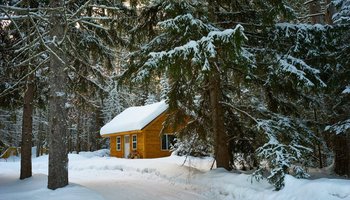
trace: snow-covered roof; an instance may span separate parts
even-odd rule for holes
[[[102,135],[124,132],[128,131],[141,130],[148,124],[153,120],[163,113],[163,112],[167,110],[168,106],[164,100],[160,102],[144,106],[132,107],[128,108],[115,117],[101,128],[100,133]]]

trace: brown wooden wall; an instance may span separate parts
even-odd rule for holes
[[[163,114],[162,114],[148,125],[142,130],[144,132],[145,136],[145,158],[154,158],[170,156],[171,152],[167,150],[161,150],[161,137],[162,137],[161,133],[162,125],[167,115]]]
[[[137,136],[137,148],[136,150],[142,158],[144,153],[144,135],[142,132],[138,131],[130,131],[132,132],[127,132],[116,134],[110,136],[110,155],[113,156],[121,158],[125,157],[124,156],[124,137],[125,135],[129,135],[130,139],[130,152],[134,151],[132,148],[132,135],[136,134]],[[116,139],[119,135],[121,138],[121,150],[119,151],[116,150]]]

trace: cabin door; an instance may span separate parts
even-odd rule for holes
[[[124,158],[128,158],[128,156],[130,153],[130,139],[129,135],[125,135],[124,138]]]

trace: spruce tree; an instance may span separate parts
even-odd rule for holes
[[[304,99],[314,90],[325,85],[320,78],[320,71],[305,63],[299,56],[289,55],[288,49],[276,45],[272,33],[279,27],[274,25],[281,17],[287,19],[294,14],[288,5],[283,2],[270,1],[266,2],[256,1],[245,2],[219,1],[204,2],[190,1],[156,1],[145,7],[141,15],[145,21],[141,21],[139,27],[151,27],[147,34],[151,39],[148,43],[132,53],[123,78],[133,83],[140,81],[146,84],[165,73],[169,80],[170,89],[167,96],[171,111],[167,120],[166,125],[179,123],[187,117],[191,120],[177,135],[201,133],[203,138],[212,138],[217,166],[230,169],[232,165],[232,154],[251,153],[255,151],[258,161],[268,160],[269,167],[262,166],[254,173],[257,178],[262,178],[263,172],[269,170],[269,174],[266,178],[278,189],[282,188],[284,184],[284,176],[294,165],[305,164],[307,157],[311,152],[312,140],[317,138],[303,117],[298,115],[298,110],[304,109],[303,104],[298,105],[292,102]],[[301,177],[307,176],[302,167],[296,166],[295,171],[296,176]],[[239,24],[244,24],[245,29]],[[285,80],[285,76],[291,77]]]
[[[25,64],[37,59],[43,59],[31,73],[43,66],[49,66],[49,74],[47,79],[49,84],[50,140],[49,177],[48,186],[51,190],[68,185],[68,161],[66,144],[67,140],[67,119],[66,109],[70,106],[67,103],[68,92],[66,83],[68,78],[79,76],[86,77],[84,78],[93,83],[95,82],[88,77],[84,76],[81,72],[91,66],[96,66],[92,62],[93,58],[104,66],[110,66],[114,59],[114,50],[113,46],[120,44],[124,41],[118,34],[118,25],[124,23],[118,23],[114,19],[131,14],[121,3],[115,4],[108,1],[99,2],[89,1],[85,2],[47,1],[40,1],[38,6],[34,8],[23,8],[19,5],[9,3],[5,5],[1,5],[1,9],[6,11],[7,15],[2,15],[3,19],[10,20],[13,27],[21,36],[17,45],[18,55],[16,56],[27,55],[31,51],[31,56],[20,64]],[[30,24],[32,32],[27,34],[23,31],[23,27],[17,25],[23,20]],[[33,41],[25,44],[25,38],[34,37]],[[90,68],[91,71],[98,71]],[[102,10],[105,12],[98,12]]]

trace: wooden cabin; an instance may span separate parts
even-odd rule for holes
[[[100,133],[102,137],[110,137],[110,155],[121,158],[155,158],[168,156],[171,154],[170,149],[171,144],[174,140],[174,135],[171,133],[165,134],[161,134],[162,125],[166,117],[166,113],[168,106],[164,101],[144,106],[135,107],[131,107],[125,110],[108,123],[101,128]]]

